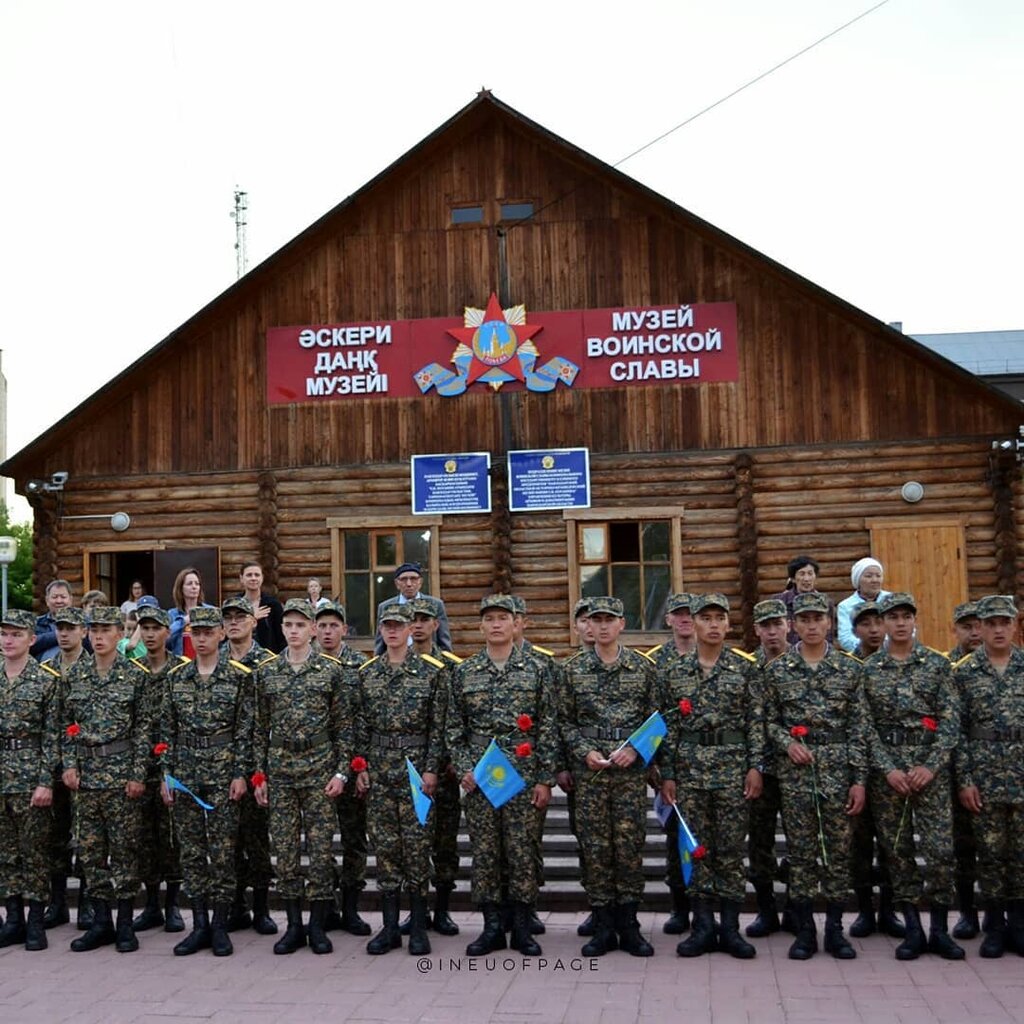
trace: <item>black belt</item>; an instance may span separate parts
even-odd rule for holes
[[[605,727],[584,727],[580,729],[581,735],[586,738],[602,740],[626,740],[635,730]]]
[[[370,745],[384,749],[400,749],[412,747],[422,747],[427,745],[427,737],[422,734],[386,734],[373,732],[371,736]]]
[[[914,728],[891,727],[877,730],[880,741],[891,746],[907,746],[928,745],[935,742],[935,733],[922,727]]]
[[[825,729],[809,728],[807,735],[803,738],[805,743],[812,745],[843,744],[847,743],[847,733],[845,729]]]
[[[325,731],[321,731],[306,738],[288,739],[271,737],[271,746],[279,750],[283,750],[293,753],[301,753],[312,749],[329,741],[329,734]]]
[[[184,733],[179,737],[179,745],[184,748],[196,750],[202,750],[227,746],[233,742],[233,730],[227,729],[210,734]]]
[[[1017,742],[1024,741],[1024,727],[1009,727],[1000,729],[972,726],[969,733],[969,739],[976,740],[1007,742]]]
[[[478,745],[478,744],[489,745],[493,737],[491,735],[476,733],[470,733],[467,738],[471,744]]]
[[[128,751],[131,743],[126,739],[122,739],[103,744],[87,745],[78,744],[77,755],[83,759],[108,757]]]
[[[18,751],[28,749],[40,749],[41,745],[41,734],[32,734],[31,735],[20,737],[0,737],[0,750],[7,752],[10,751]]]
[[[746,743],[746,735],[743,731],[731,729],[709,729],[697,731],[685,731],[680,734],[679,741],[684,744],[706,746],[711,745],[730,745]]]

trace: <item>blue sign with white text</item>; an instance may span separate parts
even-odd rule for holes
[[[508,459],[510,511],[514,512],[572,508],[589,508],[591,503],[589,465],[589,451],[585,448],[509,451]]]
[[[464,453],[441,455],[414,455],[411,459],[412,489],[412,513],[421,515],[490,513],[491,509],[490,478],[490,453]]]

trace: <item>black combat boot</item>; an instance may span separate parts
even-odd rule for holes
[[[525,957],[536,957],[542,955],[542,949],[533,937],[531,926],[531,906],[526,903],[517,901],[512,904],[512,932],[509,944],[511,948],[519,952]]]
[[[115,946],[116,950],[121,953],[138,951],[139,947],[139,941],[132,927],[134,908],[134,901],[129,898],[118,899],[117,908]]]
[[[756,957],[756,949],[741,936],[739,929],[739,917],[740,905],[739,901],[723,899],[720,902],[720,918],[719,949],[738,959],[750,959]]]
[[[410,955],[423,956],[431,954],[431,947],[427,931],[427,922],[428,918],[425,895],[416,893],[410,893],[410,928],[408,950]]]
[[[974,897],[974,881],[971,876],[963,874],[956,874],[956,888],[959,911],[960,915],[952,930],[953,939],[963,940],[976,938],[980,930],[979,920]]]
[[[749,937],[765,937],[780,930],[780,923],[775,900],[774,887],[772,882],[758,882],[754,883],[758,913],[753,922],[746,927],[745,934]]]
[[[233,900],[231,904],[227,921],[227,931],[232,932],[250,928],[252,924],[252,917],[247,905],[245,893],[246,889],[245,885],[239,884],[236,888]]]
[[[459,934],[459,927],[451,918],[449,912],[450,895],[454,888],[454,884],[449,882],[442,882],[437,884],[435,894],[434,909],[432,917],[433,928],[438,934],[449,937]]]
[[[577,926],[577,935],[580,937],[589,937],[595,935],[596,924],[592,912]]]
[[[1002,904],[998,901],[986,901],[982,929],[985,936],[979,948],[979,955],[983,958],[1001,958],[1004,954],[1006,946],[1006,933],[1007,929]]]
[[[301,898],[287,898],[285,904],[287,919],[287,926],[283,935],[275,944],[273,948],[275,954],[280,955],[291,954],[306,945],[306,932],[303,924]]]
[[[359,889],[355,886],[344,886],[342,890],[342,907],[340,919],[340,928],[352,935],[361,936],[367,936],[371,934],[371,926],[361,918],[358,912],[358,905]]]
[[[717,947],[717,938],[713,913],[709,901],[699,897],[692,900],[692,923],[690,935],[678,944],[676,950],[678,956],[685,957],[694,957],[715,951]]]
[[[229,935],[229,927],[232,910],[231,905],[226,902],[219,902],[214,905],[214,910],[210,930],[210,947],[214,956],[221,957],[233,955],[233,945]]]
[[[166,891],[164,905],[164,915],[165,921],[163,930],[167,933],[179,933],[185,931],[185,925],[180,912],[178,902],[181,885],[180,881],[168,881],[166,885]]]
[[[175,945],[172,952],[177,956],[185,956],[194,954],[201,950],[210,948],[212,939],[208,908],[205,897],[191,900],[193,928],[189,935]]]
[[[70,914],[67,902],[67,875],[60,873],[53,873],[51,877],[51,900],[45,911],[44,920],[44,926],[47,930],[70,922]]]
[[[858,910],[858,914],[848,929],[850,936],[860,938],[868,937],[876,932],[877,928],[872,897],[872,890],[870,886],[858,886],[855,890],[855,897]]]
[[[93,950],[102,946],[110,945],[115,942],[116,936],[109,903],[103,900],[89,899],[92,912],[92,924],[82,935],[72,941],[70,945],[71,950],[76,952]]]
[[[1019,956],[1024,956],[1024,900],[1010,900],[1008,904],[1006,939],[1006,948],[1011,950]]]
[[[950,936],[948,930],[948,906],[932,902],[930,906],[930,915],[929,932],[927,942],[927,952],[936,954],[947,960],[964,960],[965,952]]]
[[[614,921],[619,943],[619,949],[636,957],[649,957],[654,955],[654,950],[652,946],[642,935],[637,915],[638,903],[634,901],[616,905],[614,909]]]
[[[618,948],[618,937],[616,933],[612,906],[593,907],[591,915],[594,921],[594,934],[582,948],[581,952],[584,957],[599,957]]]
[[[24,904],[22,896],[11,896],[6,899],[6,919],[0,930],[0,948],[24,943],[26,936],[24,916]]]
[[[310,907],[308,930],[308,943],[314,954],[323,955],[333,953],[333,945],[325,930],[326,917],[334,902],[333,899],[311,900]]]
[[[25,936],[25,949],[29,951],[37,951],[46,949],[48,945],[45,927],[45,911],[46,907],[43,901],[37,900],[29,900],[28,913]]]
[[[341,896],[341,889],[335,889],[327,915],[325,919],[324,928],[326,932],[343,930],[342,916],[338,909]]]
[[[159,884],[154,885],[146,884],[146,902],[142,912],[135,917],[132,923],[133,931],[140,932],[164,925],[165,921],[160,905]]]
[[[796,936],[788,951],[788,958],[796,960],[808,960],[818,952],[817,932],[813,914],[813,905],[811,900],[793,901],[793,914],[797,928]]]
[[[488,953],[506,948],[506,938],[502,923],[500,906],[496,903],[482,903],[481,910],[484,922],[484,928],[481,934],[475,940],[468,944],[466,951],[466,956],[480,956]]]
[[[904,924],[896,913],[894,907],[892,886],[888,884],[882,884],[879,888],[878,930],[887,936],[901,939],[905,937],[906,929]]]
[[[383,926],[379,933],[367,943],[367,953],[374,955],[381,955],[402,947],[402,937],[399,928],[399,892],[394,892],[382,893],[381,899]]]
[[[531,935],[538,935],[546,933],[546,926],[539,918],[536,912],[536,907],[533,905],[529,905],[529,927]]]
[[[901,904],[901,910],[905,923],[905,937],[895,951],[895,959],[903,961],[917,959],[926,949],[926,942],[918,909],[913,903],[908,901]]]
[[[89,895],[88,890],[83,880],[80,880],[77,905],[76,927],[80,930],[88,930],[92,926],[95,912],[95,908]]]
[[[278,927],[270,915],[269,910],[269,888],[253,888],[253,928],[259,935],[272,935],[277,933]]]
[[[843,911],[842,903],[835,901],[831,901],[826,904],[826,918],[823,941],[824,950],[829,953],[836,959],[848,960],[856,958],[856,952],[843,933],[842,919]]]
[[[673,911],[663,925],[662,930],[664,934],[682,934],[689,930],[690,924],[690,903],[687,891],[684,886],[670,886],[670,893]]]

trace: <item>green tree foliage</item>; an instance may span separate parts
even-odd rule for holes
[[[18,541],[18,550],[16,560],[8,568],[8,607],[31,610],[33,605],[33,590],[32,527],[31,523],[11,523],[6,504],[0,502],[0,536],[12,536]]]

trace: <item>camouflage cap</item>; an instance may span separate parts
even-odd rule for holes
[[[481,614],[490,609],[498,609],[506,611],[514,615],[516,612],[515,606],[512,596],[505,594],[490,594],[481,599],[480,606],[480,612]]]
[[[413,617],[413,608],[411,603],[403,603],[394,602],[385,606],[380,612],[378,619],[380,623],[389,622],[398,622],[402,624],[407,624],[411,622]]]
[[[221,609],[222,613],[232,610],[237,610],[242,612],[246,615],[255,617],[255,612],[249,599],[243,596],[231,597],[222,602]]]
[[[347,622],[346,614],[344,606],[339,602],[329,600],[319,605],[314,614],[315,619],[319,619],[323,615],[334,615],[340,618],[343,622]]]
[[[623,603],[620,599],[609,596],[600,596],[591,598],[588,616],[592,616],[600,614],[608,615],[620,618],[624,618],[624,607]]]
[[[869,614],[880,615],[881,613],[878,604],[874,601],[865,601],[856,607],[851,614],[851,621],[854,626],[863,617]]]
[[[955,606],[953,617],[953,621],[957,623],[967,618],[977,617],[978,613],[978,602],[974,601],[969,601]]]
[[[291,598],[284,604],[283,614],[287,614],[291,612],[299,613],[310,621],[314,621],[314,613],[312,605],[308,600],[301,598]]]
[[[422,596],[410,602],[411,611],[413,616],[420,615],[428,616],[436,619],[440,617],[440,610],[437,600],[428,596]]]
[[[828,597],[816,591],[811,592],[798,594],[794,599],[793,608],[794,615],[813,612],[827,614],[829,610]]]
[[[693,595],[687,592],[671,593],[666,601],[666,613],[670,613],[681,610],[691,610],[691,606]]]
[[[52,619],[55,624],[66,624],[78,626],[85,626],[86,620],[84,612],[79,608],[68,606],[52,613]]]
[[[123,620],[121,612],[118,607],[106,605],[99,605],[92,608],[87,617],[87,624],[92,625],[105,624],[123,626]]]
[[[789,617],[785,603],[779,599],[769,599],[757,603],[754,607],[753,614],[753,620],[755,624],[760,623],[774,619],[785,619]]]
[[[516,595],[511,595],[516,614],[521,615],[527,615],[527,607],[525,599]]]
[[[141,604],[136,610],[136,616],[139,623],[146,621],[156,621],[159,625],[170,628],[170,620],[169,613],[158,606],[148,604],[143,606]]]
[[[916,613],[917,607],[914,596],[907,592],[892,592],[877,602],[880,613],[883,615],[897,608],[908,607]]]
[[[32,612],[19,609],[8,609],[0,621],[2,625],[19,629],[24,629],[34,633],[36,629],[36,617]]]
[[[189,614],[189,620],[191,628],[214,628],[223,626],[223,617],[220,609],[215,607],[204,607],[200,606],[191,610]]]
[[[990,595],[982,598],[977,602],[977,615],[979,619],[985,619],[997,617],[1007,617],[1016,619],[1018,612],[1012,596],[1008,595]]]
[[[719,592],[708,592],[710,593],[696,594],[692,595],[690,607],[691,613],[695,616],[701,611],[707,608],[718,608],[728,612],[730,609],[729,600],[725,595]]]
[[[589,614],[590,604],[590,598],[580,598],[575,604],[573,610],[573,619],[576,620]]]

